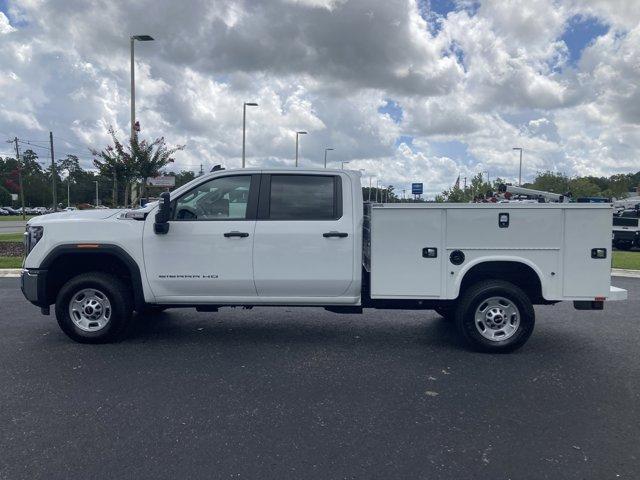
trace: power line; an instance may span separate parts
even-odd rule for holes
[[[30,141],[18,140],[19,143],[26,144],[34,147],[39,148],[50,151],[50,148],[34,144],[29,142]]]

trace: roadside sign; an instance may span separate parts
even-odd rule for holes
[[[151,186],[164,187],[175,187],[175,176],[159,176],[157,177],[147,177],[147,184]]]
[[[422,195],[423,193],[423,183],[412,183],[412,194],[415,195]]]
[[[18,199],[18,194],[10,194],[11,196],[11,200],[13,201],[17,201]]]

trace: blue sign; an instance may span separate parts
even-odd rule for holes
[[[423,183],[412,183],[412,194],[415,195],[422,195],[423,193]]]

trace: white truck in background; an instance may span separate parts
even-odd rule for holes
[[[90,343],[108,342],[121,337],[133,313],[190,306],[206,312],[227,306],[297,306],[322,307],[338,313],[362,313],[364,308],[435,310],[455,323],[462,336],[475,349],[492,352],[511,351],[523,345],[534,330],[535,316],[533,305],[570,301],[579,309],[602,309],[605,301],[626,299],[626,291],[610,285],[611,206],[594,204],[364,204],[359,173],[345,170],[246,169],[218,171],[198,178],[144,208],[130,211],[104,210],[56,213],[29,220],[25,235],[26,256],[22,276],[23,295],[46,314],[54,303],[58,325],[73,340]]]

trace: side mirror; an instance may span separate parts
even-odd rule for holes
[[[168,233],[169,229],[169,222],[171,210],[170,197],[170,192],[163,192],[160,196],[158,212],[156,213],[154,227],[154,232],[157,234],[164,234]]]

